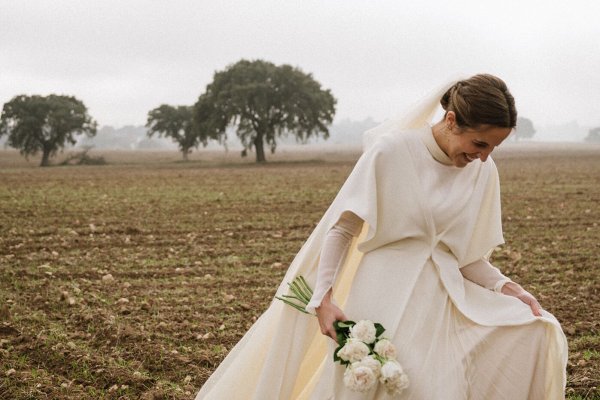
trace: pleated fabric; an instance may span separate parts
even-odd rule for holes
[[[438,268],[430,259],[414,273],[406,273],[406,266],[401,262],[402,250],[389,246],[369,253],[364,257],[356,275],[344,312],[354,320],[371,319],[390,324],[395,323],[388,317],[390,308],[397,310],[404,306],[396,331],[384,331],[384,336],[390,338],[398,350],[398,359],[411,381],[410,387],[398,396],[392,397],[386,394],[381,384],[367,393],[359,393],[348,390],[343,383],[344,367],[333,362],[334,342],[328,343],[328,355],[315,379],[315,388],[308,398],[316,400],[331,399],[359,400],[418,399],[482,399],[507,400],[526,399],[547,400],[546,375],[548,364],[560,364],[560,359],[549,359],[548,340],[552,338],[546,323],[541,320],[518,326],[482,326],[468,319],[453,303],[439,276]],[[473,284],[475,291],[488,290]]]

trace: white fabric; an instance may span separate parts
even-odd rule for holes
[[[553,358],[547,356],[553,340],[542,322],[513,326],[485,326],[473,322],[458,310],[445,290],[435,264],[429,260],[418,268],[403,261],[406,250],[402,246],[390,245],[365,254],[357,273],[344,312],[354,320],[369,318],[389,324],[388,308],[400,308],[404,310],[395,332],[388,329],[384,334],[396,345],[398,357],[411,382],[410,388],[395,399],[501,400],[544,400],[561,398],[560,393],[553,395],[546,389],[546,372],[552,368]],[[365,394],[357,394],[346,389],[343,384],[343,368],[328,356],[316,374],[315,385],[307,398],[313,400],[335,399],[348,400],[390,400],[380,387]],[[466,281],[467,293],[475,302],[483,292],[490,297],[507,297]],[[329,353],[333,352],[333,341],[329,340]],[[411,269],[410,274],[399,273]]]
[[[328,233],[324,242],[319,261],[316,284],[313,295],[306,308],[310,313],[315,313],[315,308],[319,307],[325,295],[333,285],[336,275],[344,261],[353,236],[357,236],[360,232],[363,222],[361,218],[350,212],[345,212],[338,221]],[[499,292],[504,284],[513,280],[504,275],[485,258],[482,258],[460,268],[461,274],[467,279],[485,288]],[[426,176],[423,180],[428,183],[426,189],[438,197],[434,200],[434,196],[430,196],[430,201],[436,201],[436,207],[439,208],[448,202],[446,197],[450,181],[447,174],[435,175],[439,171],[433,170],[431,176]],[[447,166],[453,163],[436,142],[431,131],[422,137],[427,149],[435,160]]]
[[[422,176],[421,180],[426,191],[430,193],[429,200],[435,213],[436,225],[443,227],[445,222],[444,217],[449,215],[448,208],[455,207],[457,203],[461,201],[462,193],[453,189],[454,182],[452,177],[456,172],[456,168],[450,167],[454,164],[438,145],[431,130],[425,130],[421,137],[425,146],[435,161],[439,163],[421,162],[417,164]],[[484,257],[460,268],[461,274],[467,279],[485,288],[499,292],[505,283],[512,281],[505,276]],[[449,197],[450,193],[455,193],[456,197]]]
[[[350,211],[342,214],[338,221],[329,231],[324,241],[319,260],[316,284],[310,301],[305,308],[310,313],[315,313],[315,308],[319,307],[325,295],[333,285],[336,276],[344,261],[354,236],[358,236],[362,227],[363,221]]]
[[[344,213],[340,219],[328,233],[324,242],[318,266],[316,285],[310,301],[306,307],[307,311],[314,314],[315,308],[319,307],[326,293],[332,288],[337,274],[342,266],[353,238],[359,234],[363,223],[361,219],[352,213]],[[487,289],[500,293],[504,284],[513,281],[504,275],[485,258],[482,258],[459,269],[462,275],[467,279]]]
[[[471,397],[467,391],[478,394],[480,382],[488,381],[493,386],[495,376],[509,371],[497,370],[507,364],[486,363],[487,356],[495,354],[493,346],[486,346],[486,332],[504,338],[504,327],[522,334],[524,326],[542,333],[533,338],[545,354],[542,382],[530,379],[531,375],[521,374],[519,379],[527,384],[531,382],[544,399],[563,399],[566,382],[567,343],[559,323],[550,313],[542,309],[542,317],[534,317],[529,307],[517,299],[489,291],[463,278],[460,268],[486,257],[494,247],[502,243],[499,185],[497,171],[490,157],[485,163],[473,162],[460,171],[456,181],[462,185],[464,202],[451,210],[453,217],[442,216],[443,221],[436,221],[440,210],[433,207],[425,190],[418,162],[435,162],[423,145],[422,136],[431,128],[427,126],[401,132],[405,128],[416,128],[416,121],[426,121],[430,114],[425,106],[413,113],[404,127],[395,122],[392,131],[374,130],[372,140],[328,209],[292,262],[277,291],[277,296],[288,293],[287,283],[300,274],[315,288],[319,256],[327,233],[345,211],[351,211],[365,221],[360,235],[352,241],[333,287],[333,297],[350,318],[361,318],[360,307],[368,318],[382,322],[399,347],[413,345],[403,341],[403,332],[411,329],[411,321],[421,330],[408,336],[415,339],[415,352],[405,351],[405,357],[418,357],[411,363],[409,359],[400,362],[416,365],[421,358],[432,360],[419,365],[437,367],[427,371],[429,379],[426,385],[416,377],[411,390],[437,390],[445,385],[454,384],[448,399],[479,398],[503,398],[496,396]],[[298,312],[275,298],[268,308],[234,347],[198,393],[196,399],[328,399],[318,395],[324,387],[332,398],[346,399],[335,394],[340,380],[329,380],[332,340],[322,335],[315,317]],[[467,368],[464,373],[474,375],[461,380],[450,379],[443,372],[451,372],[444,363],[463,359]],[[462,341],[470,331],[478,332],[475,340]],[[421,332],[433,332],[433,336],[415,334]],[[421,102],[434,104],[432,97]],[[467,386],[460,387],[455,384],[465,381]],[[546,342],[537,341],[538,336],[546,338]],[[447,340],[462,340],[451,345]],[[524,358],[532,354],[522,351]]]

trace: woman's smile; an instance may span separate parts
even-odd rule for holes
[[[465,158],[466,158],[467,162],[470,162],[475,160],[479,158],[480,156],[480,154],[478,152],[476,155],[472,156],[466,153],[463,153]]]

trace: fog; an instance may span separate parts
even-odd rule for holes
[[[452,76],[488,72],[504,78],[516,98],[519,114],[532,120],[537,131],[533,140],[582,140],[589,128],[600,125],[600,26],[600,3],[592,1],[561,2],[557,1],[499,2],[459,1],[455,2],[429,1],[414,2],[388,1],[185,1],[14,1],[0,1],[0,102],[4,103],[19,94],[69,94],[80,98],[101,126],[123,127],[144,125],[148,111],[162,104],[193,104],[216,72],[243,58],[291,64],[311,73],[326,88],[330,88],[338,101],[335,123],[339,127],[347,121],[359,124],[369,118],[378,122],[396,114],[426,92]]]

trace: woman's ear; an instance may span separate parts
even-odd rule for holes
[[[450,131],[454,130],[453,129],[456,125],[456,116],[454,111],[448,111],[445,116],[444,119],[445,124],[446,128]]]

